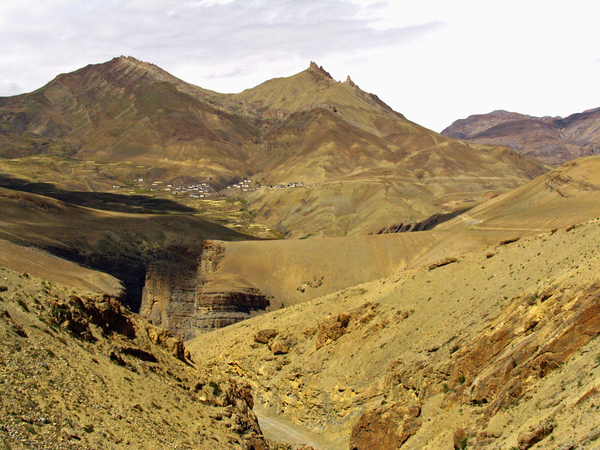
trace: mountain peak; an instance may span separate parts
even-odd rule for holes
[[[122,79],[123,82],[138,82],[144,79],[152,81],[166,81],[177,84],[181,84],[183,82],[155,64],[139,60],[134,57],[121,55],[105,63],[91,65],[87,67],[105,74],[110,74],[112,79]]]
[[[160,73],[163,76],[168,73],[159,67],[154,64],[147,62],[139,60],[131,56],[125,56],[121,55],[123,56],[116,57],[107,64],[111,65],[122,66],[127,66],[131,68],[135,68],[140,69],[146,72]]]
[[[325,77],[333,80],[333,78],[330,74],[330,73],[326,71],[323,67],[324,66],[318,66],[316,62],[312,61],[311,62],[309,68],[309,70],[311,70]]]

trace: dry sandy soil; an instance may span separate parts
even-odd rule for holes
[[[502,449],[519,447],[530,427],[537,429],[548,424],[552,431],[532,448],[597,448],[600,400],[598,383],[600,354],[597,324],[587,329],[583,323],[571,324],[570,320],[584,309],[597,307],[598,289],[600,222],[596,221],[528,237],[515,242],[456,255],[457,260],[446,265],[418,267],[255,318],[199,337],[187,344],[193,355],[200,355],[213,366],[253,386],[262,417],[281,426],[270,428],[273,434],[283,436],[282,428],[296,430],[287,437],[293,440],[297,432],[306,433],[302,439],[320,449],[347,449],[352,429],[363,413],[399,403],[419,405],[418,426],[401,448],[418,449],[452,448],[456,430],[465,429],[468,448]],[[544,372],[526,371],[541,354],[563,355]],[[510,401],[504,401],[500,391],[513,379],[523,387]],[[272,328],[279,333],[266,344],[256,342],[256,332]],[[497,350],[488,336],[503,329],[508,337]],[[480,383],[490,391],[484,402],[470,397]],[[483,382],[500,368],[510,375]],[[566,337],[560,325],[569,323],[574,333]],[[547,346],[557,342],[569,350],[565,353]],[[336,320],[342,333],[325,332],[335,330]],[[535,326],[523,323],[535,317]],[[535,350],[527,346],[535,342]]]
[[[252,397],[248,389],[231,381],[228,377],[204,367],[202,361],[192,361],[184,353],[182,344],[165,330],[153,327],[121,307],[117,301],[106,295],[53,282],[0,266],[0,447],[8,449],[166,449],[264,448],[264,440],[251,409]]]

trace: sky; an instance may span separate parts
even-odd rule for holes
[[[600,106],[600,36],[597,25],[597,0],[476,0],[195,0],[0,0],[0,97],[34,91],[58,75],[124,55],[155,64],[187,82],[222,93],[239,92],[273,78],[291,76],[306,69],[313,60],[341,82],[349,76],[362,90],[373,93],[408,119],[439,132],[458,119],[499,109],[537,116],[565,116]]]

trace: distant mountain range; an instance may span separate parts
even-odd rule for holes
[[[461,139],[476,143],[508,146],[523,155],[538,159],[549,164],[558,165],[579,157],[600,154],[600,108],[595,108],[563,118],[557,117],[534,117],[517,113],[500,110],[486,114],[474,115],[458,120],[442,131],[443,135]]]
[[[547,171],[544,165],[525,158],[507,148],[471,144],[448,138],[411,122],[373,95],[363,91],[349,78],[341,83],[316,64],[291,77],[274,79],[238,94],[220,94],[186,83],[154,65],[124,56],[102,64],[90,65],[71,73],[61,75],[33,93],[0,99],[0,171],[31,181],[46,181],[76,191],[109,191],[114,188],[128,188],[122,192],[139,193],[138,179],[167,185],[185,181],[189,184],[209,181],[212,192],[221,191],[231,198],[225,187],[250,178],[254,188],[235,197],[254,221],[289,237],[336,236],[374,232],[401,224],[416,224],[435,214],[447,212],[517,186]],[[302,181],[302,189],[269,189],[275,185],[284,185]],[[157,196],[181,200],[155,188]],[[204,210],[212,208],[205,202]]]

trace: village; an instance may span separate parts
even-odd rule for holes
[[[249,179],[244,179],[242,182],[236,183],[227,187],[226,189],[239,189],[243,192],[249,192],[257,190],[261,187],[258,183]],[[304,184],[301,180],[296,182],[292,182],[285,184],[279,184],[268,186],[269,189],[274,189],[295,188],[304,187]]]
[[[192,198],[207,198],[216,194],[215,190],[210,185],[208,182],[198,182],[186,185],[184,184],[180,185],[176,184],[167,184],[163,181],[157,180],[150,183],[148,187],[140,186],[143,189],[147,189],[153,192],[161,191],[170,193],[173,195],[186,195]],[[136,178],[136,183],[144,183],[144,178]],[[125,186],[119,185],[112,185],[116,189],[122,188]]]
[[[207,198],[220,195],[227,197],[238,197],[246,193],[256,191],[263,187],[257,182],[246,178],[243,180],[225,187],[220,191],[216,191],[207,181],[212,179],[208,177],[206,182],[196,182],[187,184],[167,183],[159,180],[148,182],[141,177],[134,179],[139,188],[148,190],[152,192],[162,192],[169,193],[173,195],[183,195],[196,199]],[[289,183],[269,185],[265,188],[275,190],[280,189],[301,188],[305,186],[303,181],[294,181]],[[124,189],[125,185],[115,184],[112,189]]]
[[[221,194],[225,196],[237,196],[240,194],[255,191],[262,187],[259,183],[250,179],[244,179],[244,180],[233,184],[218,192],[207,182],[198,182],[190,184],[168,184],[163,181],[157,180],[148,184],[140,186],[142,189],[146,189],[152,192],[167,192],[173,195],[187,195],[188,197],[197,199],[210,197]],[[303,181],[290,182],[290,183],[271,185],[266,188],[275,190],[290,188],[298,188],[305,187]],[[144,178],[135,178],[136,183],[140,184],[145,182]],[[113,188],[118,190],[126,186],[114,184]]]

